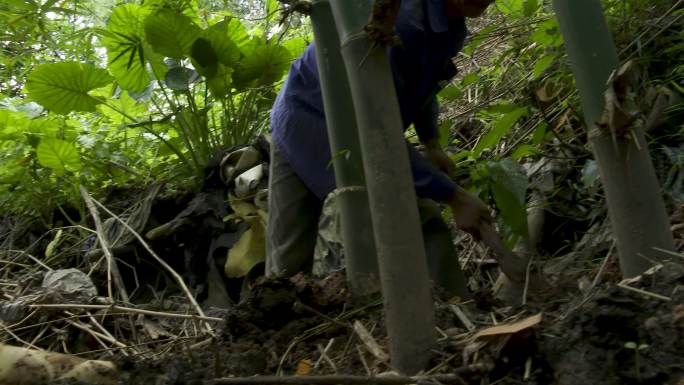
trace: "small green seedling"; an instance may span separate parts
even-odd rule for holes
[[[638,344],[635,342],[630,341],[625,343],[624,346],[626,348],[634,351],[635,355],[635,366],[636,376],[639,381],[641,381],[640,368],[640,357],[639,352],[649,347],[649,345],[647,344]]]

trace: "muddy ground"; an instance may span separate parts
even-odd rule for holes
[[[126,306],[165,313],[157,316],[107,308],[87,311],[76,304],[97,303],[93,298],[70,297],[39,289],[43,274],[40,267],[5,267],[1,289],[0,316],[7,317],[17,311],[12,321],[3,320],[2,343],[18,346],[32,345],[50,351],[64,352],[87,358],[115,361],[121,372],[119,384],[210,384],[221,378],[266,375],[290,376],[335,375],[375,376],[393,371],[387,358],[388,348],[381,299],[352,300],[342,271],[320,279],[301,274],[289,279],[266,279],[258,274],[248,275],[247,282],[227,281],[235,303],[222,309],[203,306],[213,333],[207,333],[204,322],[178,318],[174,314],[197,314],[170,277],[143,254],[125,260],[136,268],[135,280],[122,272],[137,304]],[[435,300],[437,341],[423,376],[461,373],[447,382],[459,384],[554,384],[566,385],[603,384],[684,384],[684,256],[674,253],[670,262],[659,265],[635,280],[621,281],[617,257],[605,222],[602,229],[585,237],[592,240],[594,260],[581,251],[590,248],[580,240],[575,252],[539,261],[537,269],[548,285],[543,292],[529,292],[524,305],[508,306],[492,294],[492,283],[499,271],[485,250],[468,241],[460,240],[477,255],[467,260],[465,271],[475,298],[469,302]],[[95,271],[91,277],[101,296],[107,291],[106,273]],[[361,324],[377,343],[375,347],[360,338],[356,325]],[[65,309],[27,308],[27,304],[65,304]],[[681,246],[681,218],[674,216],[676,238]],[[66,259],[62,264],[73,267],[78,261]],[[183,271],[182,257],[173,265]],[[97,337],[83,328],[103,332]],[[102,338],[105,329],[112,339]]]
[[[433,352],[427,374],[449,374],[457,368],[474,364],[490,366],[491,370],[462,376],[466,384],[560,384],[569,385],[592,384],[684,384],[684,269],[681,263],[671,263],[629,285],[641,292],[619,286],[616,282],[606,282],[585,293],[560,284],[544,296],[554,300],[544,303],[533,303],[513,308],[504,306],[483,293],[474,301],[459,306],[477,326],[470,333],[448,303],[437,303],[437,316],[440,339]],[[391,370],[390,366],[372,355],[354,332],[351,323],[356,320],[364,323],[382,348],[387,346],[380,302],[362,306],[349,302],[342,275],[337,275],[321,281],[307,279],[301,276],[291,280],[259,281],[245,302],[226,312],[219,336],[199,348],[178,347],[155,358],[140,360],[133,356],[119,361],[127,384],[203,384],[220,377],[274,374],[294,375],[300,366],[300,374],[342,374],[373,375]],[[543,312],[542,323],[519,332],[472,340],[472,335],[478,330],[491,326],[494,318],[503,324]],[[312,369],[301,369],[308,361]]]

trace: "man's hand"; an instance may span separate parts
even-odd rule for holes
[[[481,16],[490,4],[491,4],[496,0],[445,0],[444,2],[445,12],[448,17],[466,17],[473,18]]]
[[[452,210],[454,219],[459,228],[469,233],[476,239],[480,240],[480,230],[482,225],[492,223],[492,219],[489,213],[488,207],[476,196],[466,191],[458,186],[456,191],[448,203]]]
[[[430,160],[432,164],[438,168],[443,172],[449,176],[453,175],[455,167],[452,160],[449,157],[442,149],[437,139],[433,139],[424,144],[426,157]]]

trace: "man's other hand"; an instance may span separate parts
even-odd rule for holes
[[[475,195],[466,191],[462,188],[458,188],[448,203],[452,210],[454,220],[459,228],[469,233],[475,238],[479,240],[480,236],[480,230],[482,225],[492,223],[492,218],[489,213],[489,208]]]

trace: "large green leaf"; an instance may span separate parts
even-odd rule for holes
[[[283,44],[284,47],[287,48],[293,58],[301,56],[304,52],[308,46],[310,42],[309,40],[303,37],[297,37],[285,41]]]
[[[223,65],[219,63],[216,67],[216,71],[214,72],[213,76],[207,79],[207,84],[213,95],[218,98],[222,98],[228,94],[232,87],[234,70],[232,68]]]
[[[226,23],[226,30],[231,40],[241,49],[245,47],[250,41],[250,37],[244,25],[240,21],[240,20],[234,17],[223,19],[222,23]]]
[[[200,37],[195,40],[191,48],[191,57],[193,65],[200,75],[210,78],[216,75],[219,62],[217,53],[210,41],[203,37]]]
[[[240,58],[240,51],[238,46],[231,36],[231,33],[236,29],[235,22],[240,23],[236,20],[234,23],[231,19],[222,21],[208,28],[202,32],[201,36],[208,41],[211,45],[218,61],[223,64],[232,68],[235,68]]]
[[[557,19],[553,18],[540,23],[536,26],[536,30],[531,35],[532,40],[542,46],[551,47],[558,47],[562,45],[564,40],[563,39]]]
[[[275,22],[278,16],[278,12],[280,7],[278,1],[279,0],[266,0],[265,3],[266,23],[270,25],[271,24]]]
[[[201,32],[200,37],[196,39],[191,48],[192,63],[200,74],[206,78],[208,86],[215,97],[221,98],[230,92],[233,84],[233,73],[240,63],[241,53],[238,45],[233,41],[232,34],[239,40],[244,40],[247,36],[240,23],[234,19],[226,19]],[[243,31],[245,38],[240,36]]]
[[[533,77],[537,78],[547,69],[551,66],[555,60],[557,55],[545,55],[538,59],[535,63],[533,70]]]
[[[452,84],[447,86],[441,90],[438,94],[438,96],[445,100],[450,101],[455,101],[457,100],[461,97],[463,92],[461,87]]]
[[[102,102],[89,94],[91,90],[109,85],[113,80],[106,70],[98,68],[91,64],[71,62],[41,64],[28,76],[27,85],[29,96],[46,108],[55,112],[64,114],[74,111],[94,111],[96,106]]]
[[[269,85],[282,78],[288,69],[292,59],[290,52],[284,47],[273,41],[262,38],[252,38],[249,44],[244,47],[242,51],[242,59],[233,77],[235,84],[239,87],[245,87]]]
[[[525,0],[523,6],[523,12],[524,16],[529,17],[535,15],[540,8],[540,4],[539,0]]]
[[[528,111],[526,107],[517,107],[499,117],[492,125],[491,129],[487,133],[478,143],[473,151],[474,155],[477,156],[484,150],[497,145],[500,141],[511,129],[520,118],[528,114]]]
[[[0,109],[0,142],[3,142],[11,140],[17,140],[22,138],[26,129],[29,125],[30,122],[24,113],[12,111],[5,109]]]
[[[162,55],[176,59],[181,59],[188,53],[192,44],[199,34],[200,30],[187,16],[180,14],[168,9],[163,9],[149,16],[145,20],[145,31],[147,40],[155,51]]]
[[[141,2],[147,8],[154,11],[158,10],[167,9],[190,18],[193,22],[198,23],[200,20],[198,16],[198,0],[145,0]]]
[[[499,161],[487,162],[487,169],[489,174],[490,184],[493,196],[498,209],[505,224],[510,227],[513,232],[524,237],[528,235],[526,207],[526,193],[529,183],[527,175],[521,165],[508,157]]]
[[[141,92],[146,89],[150,82],[150,76],[146,68],[147,59],[152,53],[145,41],[144,28],[144,21],[150,11],[143,7],[133,4],[125,4],[114,9],[104,32],[103,43],[107,49],[108,59],[108,68],[123,89],[134,92]]]
[[[114,106],[116,111],[110,108],[102,106],[98,107],[99,112],[110,119],[111,123],[117,125],[126,123],[129,120],[119,112],[124,112],[126,116],[139,117],[145,116],[149,112],[146,103],[142,102],[138,102],[134,99],[126,92],[121,92],[118,97],[112,98],[108,101],[108,104]]]
[[[75,147],[70,142],[52,138],[43,138],[37,148],[37,157],[39,162],[42,166],[50,168],[58,175],[62,175],[67,171],[79,171],[81,167],[80,157]]]
[[[507,15],[512,16],[522,16],[524,4],[526,0],[500,0],[496,2],[496,7],[502,12]]]

